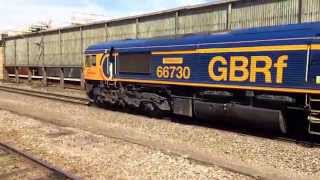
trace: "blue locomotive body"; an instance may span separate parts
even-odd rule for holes
[[[310,105],[320,93],[320,38],[320,23],[306,23],[308,24],[289,25],[241,30],[224,33],[193,35],[168,39],[163,38],[144,40],[127,40],[102,43],[90,46],[86,51],[87,55],[103,54],[100,62],[103,82],[110,83],[161,85],[161,88],[170,86],[170,91],[175,91],[174,88],[186,88],[187,94],[182,90],[175,94],[167,95],[171,98],[176,96],[190,99],[191,107],[187,107],[187,111],[179,114],[192,116],[195,112],[195,102],[199,94],[209,91],[213,94],[222,94],[221,99],[229,95],[237,99],[239,93],[252,94],[242,99],[237,103],[249,105],[241,101],[247,102],[247,98],[259,99],[259,97],[268,97],[266,101],[281,102],[281,108],[277,106],[277,112],[274,116],[284,108],[293,107],[304,112],[311,124],[315,124],[314,128],[320,128],[315,108]],[[174,102],[168,102],[171,106],[168,110],[175,111]],[[207,105],[199,103],[203,110]],[[210,98],[203,101],[214,101]],[[230,104],[233,100],[229,102],[223,104]],[[204,114],[210,114],[206,110]],[[214,95],[214,99],[218,98]]]
[[[213,35],[193,35],[176,39],[131,40],[105,43],[91,46],[87,49],[86,53],[103,53],[108,50],[112,49],[119,54],[119,62],[122,54],[143,54],[150,55],[150,67],[149,72],[122,72],[116,71],[115,80],[120,81],[128,81],[132,80],[137,82],[152,83],[173,84],[199,87],[232,88],[237,89],[260,90],[319,94],[320,62],[320,42],[317,37],[320,29],[320,24],[316,23],[311,24],[293,25],[238,31]],[[278,64],[283,67],[277,67]]]

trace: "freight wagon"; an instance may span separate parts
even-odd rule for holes
[[[95,44],[87,48],[85,52],[86,56],[84,71],[88,96],[99,105],[106,104],[124,108],[133,108],[142,109],[151,114],[156,114],[164,112],[203,119],[209,119],[214,120],[227,119],[232,123],[249,123],[255,126],[266,129],[277,129],[284,133],[296,130],[320,135],[320,34],[320,23],[305,23],[305,24],[258,28],[211,34],[198,34],[172,38],[162,38],[114,41]]]

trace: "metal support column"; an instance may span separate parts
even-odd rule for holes
[[[298,21],[297,19],[298,23],[302,23],[303,21],[303,11],[302,13],[303,9],[302,8],[303,4],[303,0],[299,0],[298,9],[299,7],[298,12]]]
[[[104,28],[105,32],[105,41],[108,41],[108,24],[106,23]]]
[[[61,30],[58,31],[59,37],[59,52],[60,66],[62,66],[63,62],[63,58],[62,43],[62,34]]]
[[[59,69],[60,73],[60,87],[63,88],[64,88],[64,68],[61,68]]]
[[[9,80],[9,76],[8,69],[6,67],[6,43],[4,40],[3,49],[3,59],[4,57],[3,62],[3,74],[4,72],[3,76],[4,74],[4,79],[5,81]]]
[[[14,67],[15,73],[15,81],[16,83],[20,83],[19,74],[19,67]]]
[[[47,80],[47,69],[44,67],[42,67],[42,84],[43,86],[47,86],[48,85]]]
[[[139,18],[136,18],[136,39],[139,39]]]
[[[83,67],[85,59],[84,58],[84,47],[85,49],[84,45],[83,30],[81,26],[79,30],[80,30],[80,44],[81,44],[80,48],[80,52],[81,62],[80,61],[81,67]]]
[[[81,89],[85,89],[85,85],[84,72],[82,67],[81,70],[81,75],[80,79],[81,83]]]
[[[8,81],[9,79],[9,75],[8,70],[5,66],[4,68],[4,73],[3,71],[4,75],[4,81]]]
[[[81,48],[81,53],[80,51],[81,57],[81,61],[80,76],[81,76],[80,79],[81,88],[84,89],[85,85],[84,76],[83,68],[85,59],[84,60],[84,55],[83,53],[84,49],[83,44],[84,46],[83,35],[83,30],[81,26],[80,28],[80,32]]]
[[[45,49],[44,45],[45,47],[44,43],[44,39],[45,37],[43,33],[41,33],[41,37],[40,48],[41,49],[40,56],[42,61],[42,65],[45,66],[46,66],[45,57]]]
[[[175,14],[175,36],[177,37],[179,33],[179,12],[178,10]]]
[[[32,74],[33,76],[32,72],[32,68],[29,67],[28,70],[28,83],[31,83],[32,81]]]
[[[231,26],[230,17],[231,19],[232,9],[232,3],[229,3],[227,8],[226,17],[226,30],[230,30],[232,27]]]
[[[17,63],[17,43],[15,38],[14,43],[14,64],[16,67]]]
[[[29,67],[30,63],[30,42],[29,38],[26,39],[27,43],[26,41],[27,47],[27,64]]]

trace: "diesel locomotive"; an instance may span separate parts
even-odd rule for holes
[[[228,120],[233,124],[247,123],[265,129],[277,129],[283,133],[297,130],[320,136],[320,23],[305,23],[299,24],[247,29],[213,34],[196,34],[170,38],[161,38],[113,41],[91,45],[85,51],[86,56],[84,72],[87,94],[95,103],[101,105],[106,104],[117,107],[141,109],[150,114],[169,113],[201,119],[207,119],[217,121],[221,119]]]

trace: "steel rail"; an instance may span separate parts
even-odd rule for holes
[[[38,165],[55,173],[67,179],[74,180],[80,180],[81,178],[71,174],[65,171],[60,168],[53,166],[44,161],[37,158],[27,153],[17,149],[14,147],[12,147],[12,146],[2,142],[0,142],[0,147],[5,151],[11,154],[16,154]]]
[[[7,86],[1,86],[0,84],[0,90],[3,91],[13,93],[17,93],[21,94],[26,95],[43,98],[47,98],[48,99],[62,101],[71,103],[89,105],[90,103],[90,102],[87,98],[81,97],[72,96],[68,95],[42,91],[25,89]]]
[[[271,138],[271,139],[276,141],[290,143],[299,145],[310,148],[320,148],[320,143],[316,142],[314,142],[311,140],[297,140],[293,138],[285,137],[274,137],[276,138]]]

